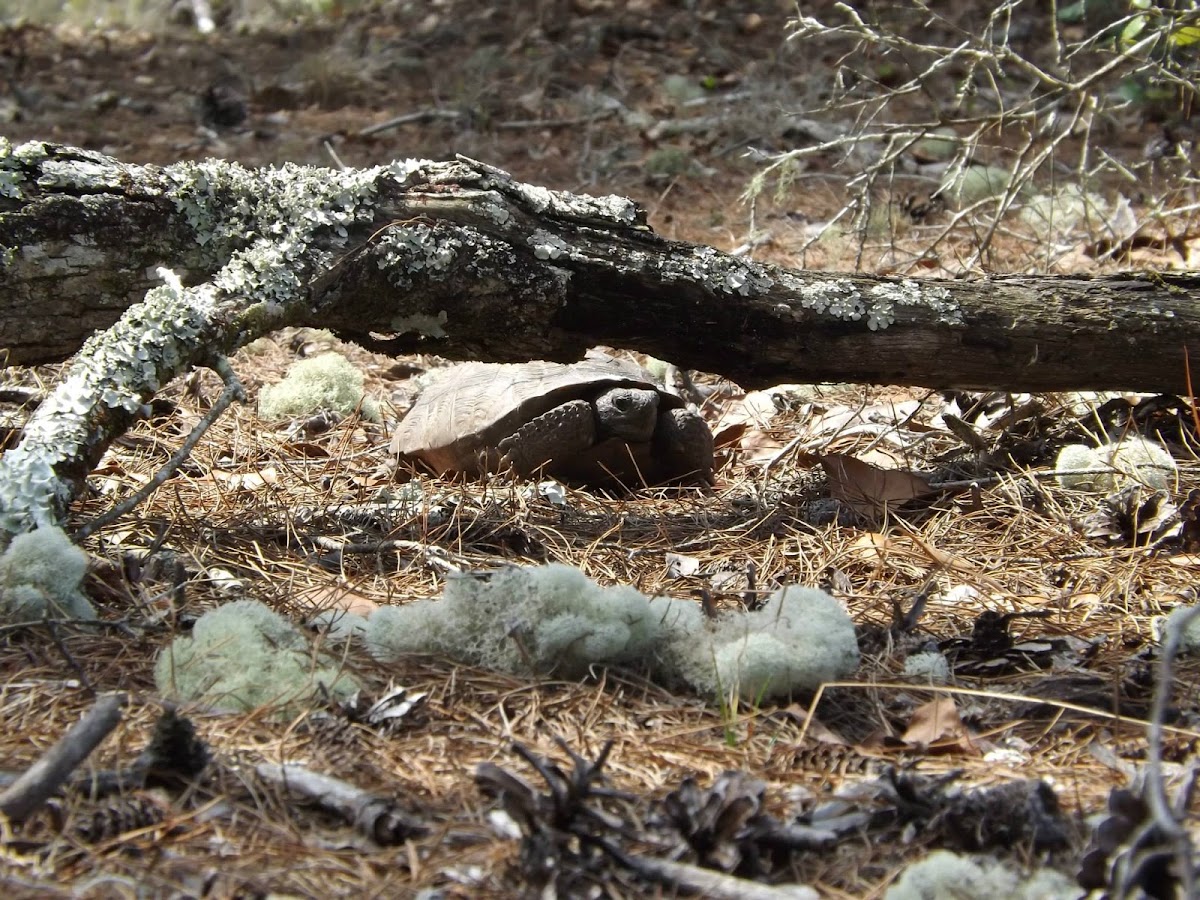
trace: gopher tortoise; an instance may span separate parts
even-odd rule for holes
[[[438,474],[511,471],[523,476],[543,473],[565,481],[593,485],[617,484],[632,487],[678,481],[710,481],[713,463],[713,437],[704,420],[678,397],[659,388],[648,373],[630,362],[599,356],[570,365],[541,361],[518,364],[466,363],[449,368],[434,379],[396,429],[390,448],[400,459],[422,463]]]

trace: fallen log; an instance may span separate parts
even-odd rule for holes
[[[10,363],[42,363],[75,354],[64,380],[27,422],[20,444],[0,458],[0,530],[11,534],[60,521],[87,473],[163,384],[198,365],[226,369],[225,356],[251,340],[289,324],[325,327],[368,348],[395,353],[420,351],[480,360],[576,359],[595,344],[642,350],[684,366],[720,373],[750,387],[786,381],[851,381],[1015,390],[1123,388],[1184,393],[1187,355],[1200,358],[1200,274],[1162,274],[1084,278],[1014,277],[969,281],[927,281],[785,270],[656,236],[630,199],[568,194],[518,182],[500,170],[465,158],[447,162],[408,160],[356,171],[287,166],[254,170],[219,160],[159,167],[126,164],[91,151],[39,142],[13,147],[0,138],[0,342]]]

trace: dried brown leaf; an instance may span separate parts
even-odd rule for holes
[[[977,754],[978,750],[971,738],[958,713],[955,701],[950,697],[939,697],[921,706],[914,711],[903,737],[904,741],[928,750],[935,749],[941,752],[959,752]]]
[[[884,470],[847,454],[826,454],[821,457],[821,462],[829,478],[832,496],[864,516],[873,517],[887,510],[933,493],[927,478],[910,471],[898,469]]]

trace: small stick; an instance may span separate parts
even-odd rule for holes
[[[11,822],[18,823],[26,819],[47,800],[120,722],[122,709],[126,701],[125,694],[111,693],[100,697],[86,714],[57,742],[0,794],[0,810]]]
[[[603,839],[591,838],[592,842],[597,844],[622,865],[648,880],[689,893],[696,893],[715,900],[819,900],[820,895],[813,888],[798,884],[768,885],[688,864],[627,854]]]
[[[407,124],[419,122],[426,122],[439,119],[456,120],[464,117],[464,112],[457,110],[452,110],[431,108],[399,115],[386,121],[362,128],[356,133],[356,137],[365,137]]]
[[[214,357],[209,365],[222,379],[226,387],[211,408],[199,421],[177,451],[152,477],[146,484],[107,511],[81,526],[76,533],[75,540],[78,544],[99,529],[114,521],[133,509],[142,502],[178,471],[190,455],[191,451],[219,416],[235,401],[244,402],[246,397],[244,389],[232,368],[224,357]]]
[[[409,838],[427,832],[425,826],[400,810],[393,801],[368,792],[348,782],[315,772],[298,764],[283,764],[261,763],[254,768],[259,777],[315,803],[347,820],[361,833],[382,846],[400,844]]]
[[[1181,885],[1185,896],[1195,896],[1195,877],[1192,839],[1182,822],[1185,817],[1194,777],[1194,767],[1189,774],[1189,782],[1181,793],[1183,803],[1178,819],[1167,796],[1163,766],[1163,731],[1174,680],[1174,664],[1186,631],[1200,615],[1200,608],[1193,607],[1169,624],[1165,631],[1158,668],[1157,679],[1149,725],[1147,730],[1148,744],[1145,796],[1152,814],[1151,824],[1159,829],[1175,852]]]

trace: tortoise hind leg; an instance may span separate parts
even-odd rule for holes
[[[596,440],[596,425],[592,406],[587,400],[576,400],[564,403],[531,420],[511,435],[498,442],[497,447],[501,455],[501,468],[510,468],[520,475],[530,475],[557,460],[567,459],[592,447]]]

